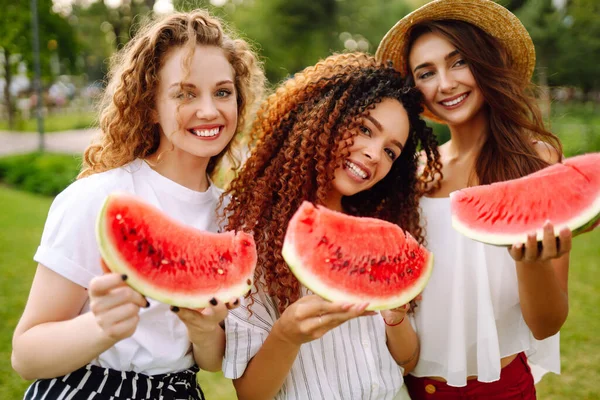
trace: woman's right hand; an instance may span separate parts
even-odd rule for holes
[[[370,315],[374,315],[377,313],[370,311],[365,311],[369,303],[358,304],[336,303],[330,302],[317,295],[308,295],[303,297],[288,307],[274,325],[273,330],[282,340],[298,345],[315,340],[319,338],[332,329],[351,319],[361,316]]]
[[[137,327],[139,320],[139,311],[141,307],[147,307],[149,304],[146,298],[134,290],[125,283],[126,276],[116,273],[111,273],[93,278],[89,287],[90,309],[94,315],[96,322],[108,339],[117,342],[133,335]]]

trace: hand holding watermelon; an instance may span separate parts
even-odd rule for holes
[[[302,297],[287,308],[273,326],[272,334],[289,343],[300,346],[302,344],[318,339],[334,328],[351,319],[366,315],[373,315],[376,313],[366,310],[368,303],[357,304],[339,303],[330,302],[317,295],[308,295]]]
[[[560,257],[571,251],[572,237],[572,232],[567,228],[563,228],[559,233],[558,237],[555,238],[554,227],[548,220],[543,227],[543,236],[542,241],[538,243],[537,236],[535,232],[529,234],[525,243],[518,243],[509,248],[509,253],[515,261],[528,262],[541,262]]]
[[[212,334],[216,329],[220,329],[220,324],[227,316],[229,310],[239,306],[239,299],[232,298],[228,303],[219,302],[214,298],[210,306],[198,309],[180,308],[172,305],[171,310],[176,313],[180,320],[186,325],[190,339],[194,343],[201,343],[206,335]]]
[[[111,345],[117,342],[133,335],[137,327],[139,320],[139,312],[140,308],[149,306],[149,304],[145,297],[135,291],[125,283],[127,276],[114,273],[110,273],[92,279],[89,286],[90,309],[93,314],[98,325],[109,340]]]

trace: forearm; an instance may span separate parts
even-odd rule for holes
[[[234,384],[239,400],[272,399],[277,394],[283,385],[300,350],[300,345],[293,344],[281,339],[277,334],[275,325],[272,332],[267,338],[261,348],[249,363],[242,377],[234,380]]]
[[[419,354],[419,345],[418,338],[407,316],[403,322],[395,326],[390,326],[386,325],[387,347],[395,361],[399,366],[403,367],[405,375],[412,371],[418,362]]]
[[[74,371],[86,365],[115,344],[114,340],[105,335],[97,324],[93,314],[89,312],[73,319],[65,321],[49,322],[34,326],[13,339],[12,365],[16,372],[26,380],[58,377]]]
[[[536,339],[543,339],[553,335],[558,332],[566,320],[568,313],[568,296],[566,288],[562,287],[556,274],[555,269],[550,261],[543,262],[517,262],[517,270],[520,302],[523,315],[526,322]]]
[[[213,372],[220,371],[222,367],[222,363],[225,349],[225,334],[223,330],[219,325],[214,331],[192,340],[194,358],[200,369]]]

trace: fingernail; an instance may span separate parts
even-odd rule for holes
[[[129,277],[125,274],[122,274],[121,277],[123,281],[126,281],[128,278]]]
[[[209,302],[211,305],[215,306],[219,303],[218,302],[216,298],[212,298]]]
[[[170,308],[172,312],[176,313],[179,312],[180,308],[179,310],[179,307],[175,306],[171,306]]]
[[[150,307],[150,303],[146,298],[146,306],[144,307],[149,308]]]

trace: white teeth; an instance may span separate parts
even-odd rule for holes
[[[352,172],[359,177],[363,179],[365,179],[368,177],[368,173],[358,166],[350,161],[346,160],[345,164],[351,172]]]
[[[451,101],[441,103],[445,106],[452,106],[457,104],[463,101],[467,96],[467,94],[465,94]]]
[[[204,130],[200,130],[194,129],[190,131],[196,135],[202,137],[210,137],[215,136],[219,133],[220,129],[221,128],[214,128],[212,129]]]

